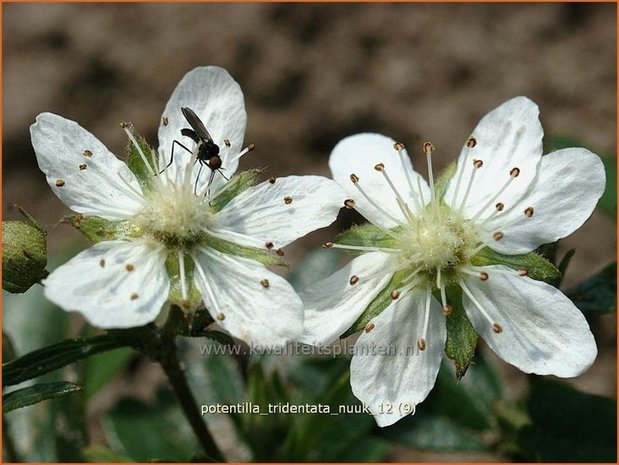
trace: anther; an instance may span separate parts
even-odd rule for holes
[[[327,241],[322,244],[322,247],[327,249],[332,248],[334,244],[333,243],[332,241]]]
[[[55,182],[56,187],[63,187],[65,185],[65,181],[61,179],[57,179]]]
[[[501,240],[504,236],[502,232],[498,231],[493,234],[493,239],[497,241]]]
[[[355,275],[354,275],[350,277],[349,283],[350,285],[354,285],[359,282],[359,277]]]
[[[384,164],[382,163],[380,163],[374,166],[374,168],[375,170],[380,172],[384,170]]]
[[[353,173],[353,174],[350,175],[350,179],[353,184],[355,184],[359,181],[359,177]]]
[[[86,164],[80,164],[79,167],[79,169],[83,171],[84,170],[88,167],[87,166]]]
[[[285,254],[284,250],[281,248],[280,248],[276,250],[276,254],[279,256],[284,256]]]
[[[393,146],[396,151],[403,151],[405,148],[404,144],[400,142],[395,142]]]
[[[450,316],[453,311],[453,307],[450,305],[448,304],[443,307],[442,312],[445,316]]]
[[[520,172],[520,169],[516,167],[515,167],[510,170],[510,176],[514,178],[519,176]]]
[[[518,275],[522,277],[524,277],[528,275],[528,270],[523,268],[518,270]]]
[[[348,209],[353,209],[355,205],[354,199],[346,199],[344,202],[344,206]]]
[[[255,149],[255,145],[254,143],[250,143],[247,148],[247,151],[250,152],[254,150]]]
[[[495,205],[496,210],[499,211],[499,212],[504,210],[504,204],[501,202],[500,202]]]
[[[484,281],[488,280],[489,276],[487,272],[482,272],[484,271],[480,272],[480,280]]]
[[[228,139],[224,139],[224,144],[226,147],[230,147],[231,145],[230,140]]]
[[[475,137],[472,136],[467,140],[465,145],[469,148],[473,148],[477,145],[477,141]]]
[[[135,292],[131,294],[130,298],[131,300],[135,300],[139,297],[137,293],[136,294]]]
[[[529,207],[524,210],[524,212],[525,216],[530,217],[532,217],[534,213],[534,209],[533,207]]]
[[[168,118],[165,116],[162,117],[162,122],[163,126],[167,126],[169,122]]]
[[[274,246],[273,242],[266,242],[265,245],[266,248],[270,250],[270,248],[271,250]]]
[[[130,264],[127,264],[125,268],[129,272],[133,271],[135,269],[134,265]]]
[[[225,319],[225,315],[221,312],[219,312],[216,316],[216,317],[219,321],[223,321]]]
[[[423,150],[425,154],[431,154],[435,149],[434,145],[430,142],[425,142],[423,145]]]
[[[291,204],[293,200],[292,197],[288,196],[284,197],[284,203],[287,205]]]
[[[126,121],[122,121],[120,124],[120,127],[124,129],[129,128],[130,128],[131,125],[132,124]]]
[[[396,289],[391,292],[390,296],[393,300],[397,300],[398,299],[400,295],[400,291]]]
[[[368,333],[374,329],[375,325],[374,323],[369,323],[365,326],[364,330],[367,334]]]
[[[497,334],[502,333],[503,329],[501,325],[497,323],[494,323],[492,326],[493,331]]]
[[[260,284],[263,286],[261,287],[267,288],[269,287],[269,283],[268,279],[262,279],[260,282]]]
[[[104,259],[101,259],[99,262],[100,267],[103,268],[104,268],[106,263]]]
[[[88,157],[92,157],[93,153],[89,150],[87,149],[83,151],[83,156]]]
[[[417,341],[417,345],[420,351],[425,351],[426,347],[426,343],[425,339],[421,338]]]
[[[274,184],[276,182],[276,178],[274,177],[270,177],[268,180],[268,181],[270,184]]]
[[[473,164],[476,169],[480,169],[483,165],[483,161],[481,160],[475,159],[477,160],[473,160]]]

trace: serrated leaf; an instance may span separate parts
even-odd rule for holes
[[[561,278],[559,270],[551,263],[541,256],[533,252],[527,254],[511,255],[505,255],[486,247],[480,251],[471,259],[471,263],[476,266],[504,265],[515,270],[526,269],[528,272],[527,276],[533,279],[543,281],[553,285],[557,285]]]
[[[71,394],[79,391],[82,387],[69,382],[56,382],[52,383],[44,383],[38,384],[3,394],[2,399],[2,407],[3,413],[35,404],[45,400],[56,398]]]
[[[388,235],[380,228],[372,224],[367,223],[362,225],[355,226],[337,236],[335,242],[339,244],[375,247],[394,248],[397,246],[396,242],[392,237]]]
[[[583,393],[564,383],[540,378],[534,378],[527,408],[532,424],[521,429],[518,434],[518,443],[527,458],[545,462],[616,462],[617,447],[616,400]]]
[[[215,212],[219,212],[235,197],[247,189],[256,185],[258,177],[263,171],[263,169],[251,169],[239,173],[233,176],[226,184],[225,188],[217,194],[217,195],[210,203],[210,205]]]
[[[154,176],[157,175],[152,167],[156,158],[156,152],[153,150],[142,136],[134,132],[132,127],[128,127],[135,138],[151,168],[150,171],[145,163],[143,158],[133,143],[129,139],[127,146],[127,164],[129,168],[137,178],[140,185],[144,188],[150,189],[154,180]]]
[[[39,349],[6,363],[2,367],[2,382],[4,386],[18,384],[22,382],[39,376],[70,364],[76,361],[98,353],[114,349],[125,344],[107,335],[102,335],[91,338],[82,338],[66,340],[56,344]]]
[[[204,244],[223,253],[237,256],[257,261],[268,266],[285,266],[286,262],[278,255],[274,252],[252,247],[243,246],[218,238],[209,235]]]
[[[85,216],[77,214],[63,218],[63,222],[71,224],[90,240],[95,243],[103,241],[123,239],[141,236],[143,233],[135,223],[127,220],[117,221],[111,221],[95,216]]]
[[[447,295],[447,299],[452,308],[452,312],[446,317],[446,327],[447,335],[445,345],[445,355],[454,362],[456,370],[456,377],[460,380],[466,372],[475,354],[475,350],[477,345],[477,333],[470,322],[464,310],[462,303],[462,292],[459,286],[451,286],[446,289]]]
[[[598,315],[616,312],[617,279],[616,281],[617,267],[616,262],[607,267],[597,274],[591,277],[585,281],[565,291],[565,293],[584,314],[591,315]]]

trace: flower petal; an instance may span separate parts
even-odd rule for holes
[[[466,279],[466,285],[471,293],[489,316],[491,321],[484,317],[470,297],[463,294],[464,308],[471,322],[477,331],[497,355],[524,372],[563,377],[573,377],[579,375],[589,368],[596,358],[597,352],[596,344],[587,322],[583,315],[561,291],[543,282],[519,276],[512,270],[503,266],[492,266],[483,268],[490,276],[485,282],[475,278]],[[493,323],[499,324],[503,330],[497,334],[492,327]]]
[[[51,113],[43,113],[37,116],[36,121],[30,128],[32,142],[40,169],[45,173],[49,185],[62,202],[74,211],[82,214],[102,217],[109,220],[117,220],[124,219],[136,213],[140,207],[142,199],[142,192],[137,180],[126,164],[119,160],[95,137],[76,123]]]
[[[288,341],[298,338],[303,332],[303,314],[301,300],[286,280],[268,270],[262,265],[252,260],[227,255],[212,249],[202,248],[194,257],[197,271],[194,275],[194,283],[199,290],[210,313],[222,327],[233,335],[257,347],[267,347],[282,346]]]
[[[65,264],[56,269],[44,282],[46,298],[67,310],[80,312],[92,325],[102,328],[124,328],[141,326],[155,320],[168,297],[169,281],[165,266],[166,253],[162,246],[148,242],[136,241],[107,241],[101,242],[82,252]]]
[[[542,145],[543,130],[539,121],[539,109],[535,103],[524,97],[516,97],[504,103],[486,115],[479,123],[472,134],[477,144],[471,148],[465,144],[459,157],[457,170],[448,187],[444,200],[454,208],[459,208],[466,197],[463,209],[468,218],[473,217],[488,204],[492,206],[499,201],[509,204],[518,199],[527,189],[534,179],[543,150]],[[497,200],[492,200],[508,181],[510,183]],[[474,167],[475,160],[483,162],[479,169]],[[472,177],[475,172],[468,197],[466,192]],[[489,208],[488,213],[492,212],[494,208]]]
[[[305,288],[300,294],[305,310],[305,333],[302,341],[314,345],[329,344],[335,340],[349,328],[365,310],[370,303],[388,283],[392,276],[393,255],[381,252],[370,252],[353,259],[349,264],[330,276]]]
[[[181,135],[181,128],[192,128],[181,112],[181,107],[188,107],[195,112],[207,129],[213,140],[219,147],[223,173],[228,179],[234,174],[238,166],[238,160],[233,159],[241,151],[246,127],[246,115],[243,94],[239,85],[223,68],[212,66],[194,68],[182,78],[169,99],[162,116],[162,122],[159,128],[159,153],[167,164],[170,160],[172,144],[175,139],[193,151],[196,144],[188,137]],[[195,157],[177,145],[174,150],[174,159],[172,165],[165,170],[165,176],[177,183],[183,183],[185,167],[189,163],[193,164],[192,177],[192,184],[194,183],[199,171],[199,163],[194,163]],[[205,190],[211,173],[210,167],[204,166],[198,184],[198,192]],[[221,174],[215,173],[210,191],[216,192],[225,184],[225,180]],[[229,147],[224,141],[229,140]]]
[[[577,229],[589,218],[605,189],[605,173],[603,164],[598,156],[583,148],[572,148],[557,151],[542,157],[537,177],[528,192],[515,204],[505,206],[505,214],[498,215],[484,225],[484,239],[494,249],[503,253],[516,254],[529,252],[544,244],[553,242],[570,234]],[[500,241],[491,240],[495,231],[500,231],[504,234]]]
[[[396,226],[395,218],[399,221],[404,221],[404,216],[396,200],[396,196],[381,172],[376,170],[375,166],[381,162],[384,166],[386,172],[397,190],[412,212],[416,212],[418,203],[426,204],[430,199],[430,193],[429,188],[425,180],[413,170],[411,162],[406,151],[403,152],[404,163],[413,185],[411,190],[398,153],[394,148],[395,141],[388,137],[378,134],[364,133],[347,137],[339,142],[333,150],[330,157],[329,164],[334,178],[346,191],[349,197],[355,200],[355,208],[367,219],[372,223],[389,228]],[[376,204],[380,206],[381,211],[371,204],[352,183],[350,177],[352,173],[359,177],[359,185]],[[422,191],[423,203],[419,199],[418,180]]]
[[[434,386],[441,362],[446,336],[446,323],[439,304],[435,299],[431,300],[429,320],[425,351],[420,351],[416,344],[423,334],[425,299],[425,292],[410,292],[391,305],[370,322],[375,325],[371,331],[362,333],[355,345],[351,366],[351,384],[353,392],[373,413],[379,426],[388,426],[414,411],[405,410],[407,405],[415,406],[423,401]],[[391,411],[386,411],[390,405]]]
[[[236,236],[230,239],[243,245],[263,247],[266,242],[272,242],[275,248],[283,247],[312,231],[329,225],[334,221],[346,198],[346,194],[335,181],[319,176],[290,176],[276,179],[274,183],[267,181],[245,191],[230,201],[216,216],[217,228],[231,231],[246,236],[245,240]]]

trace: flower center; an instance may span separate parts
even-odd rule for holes
[[[134,221],[148,234],[169,247],[177,248],[181,247],[186,248],[203,239],[208,229],[213,223],[214,214],[208,202],[208,197],[194,195],[192,190],[183,185],[176,185],[172,183],[157,184],[153,190],[145,194],[145,205],[139,213],[135,216]]]

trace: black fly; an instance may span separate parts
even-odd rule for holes
[[[219,155],[220,151],[219,147],[213,140],[210,134],[203,123],[193,110],[187,107],[182,107],[181,111],[192,129],[186,128],[181,129],[181,134],[192,139],[197,144],[197,150],[195,162],[200,162],[200,167],[196,179],[194,189],[194,194],[196,194],[198,181],[204,164],[211,169],[208,185],[209,187],[217,171],[227,180],[226,176],[221,172],[222,168],[222,160]],[[180,142],[174,139],[172,146],[172,150],[170,162],[166,166],[161,172],[165,171],[172,163],[174,154],[174,145],[177,144],[190,153],[194,153]]]

